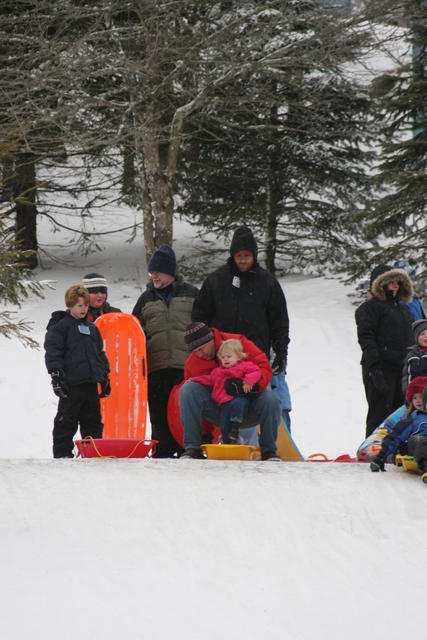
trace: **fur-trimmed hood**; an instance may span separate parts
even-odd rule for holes
[[[386,294],[385,289],[386,285],[395,280],[399,283],[400,286],[398,296],[399,300],[404,303],[410,302],[413,297],[414,293],[412,282],[408,274],[402,269],[394,269],[394,268],[382,273],[376,277],[372,284],[371,290],[373,295],[380,300],[386,300]]]

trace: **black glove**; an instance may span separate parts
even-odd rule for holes
[[[382,370],[378,368],[371,371],[369,375],[370,375],[372,382],[374,386],[381,395],[386,395],[389,390],[389,387],[385,378],[384,374]]]
[[[52,372],[51,373],[51,377],[52,387],[54,392],[56,396],[63,399],[68,397],[69,390],[69,386],[66,381],[64,372],[61,370],[57,370]]]
[[[385,466],[386,454],[381,450],[373,460],[370,464],[370,468],[372,472],[377,472],[380,470],[385,473]]]
[[[230,378],[225,381],[224,388],[226,392],[230,395],[234,397],[255,397],[258,392],[258,385],[254,384],[251,391],[247,393],[244,393],[242,380],[238,378]]]
[[[271,365],[273,375],[278,375],[283,371],[286,369],[287,360],[286,357],[286,353],[281,353],[279,352],[275,354],[275,357]]]
[[[106,378],[100,383],[101,385],[101,392],[99,395],[100,398],[108,397],[109,396],[111,392],[111,388],[110,381],[108,376],[106,376]]]

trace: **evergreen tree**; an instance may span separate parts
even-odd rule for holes
[[[368,169],[373,156],[368,147],[373,134],[370,118],[370,98],[368,89],[351,76],[347,65],[362,55],[370,43],[370,35],[360,19],[345,20],[324,8],[320,2],[281,2],[276,27],[276,45],[279,55],[249,78],[234,83],[219,97],[209,103],[196,124],[196,130],[185,146],[182,179],[186,196],[179,210],[205,229],[226,235],[237,225],[246,223],[257,230],[259,238],[265,241],[267,267],[274,272],[277,256],[288,271],[311,268],[315,271],[342,265],[357,228],[357,210],[369,197]],[[251,47],[262,46],[262,42],[255,39]],[[263,16],[258,16],[261,33]]]
[[[359,276],[377,264],[391,262],[396,259],[407,259],[412,266],[418,266],[419,285],[422,290],[427,282],[427,188],[427,123],[426,119],[427,89],[426,65],[427,29],[427,0],[410,0],[396,1],[383,0],[375,5],[381,20],[381,27],[387,35],[386,42],[387,49],[391,51],[388,68],[375,78],[372,84],[372,96],[378,113],[376,123],[379,133],[379,159],[372,182],[377,194],[371,205],[361,213],[360,220],[361,235],[352,257],[354,261],[350,271]]]
[[[29,250],[23,250],[15,237],[13,218],[9,209],[7,200],[0,203],[0,302],[19,306],[21,301],[31,293],[42,296],[42,288],[40,284],[26,278],[26,273],[29,255]],[[38,349],[38,344],[29,334],[31,324],[22,320],[17,320],[15,312],[5,309],[0,312],[0,335],[7,338],[16,337],[27,346]],[[0,164],[6,164],[14,153],[17,144],[13,135],[2,134],[0,148]],[[0,180],[0,192],[2,186]]]

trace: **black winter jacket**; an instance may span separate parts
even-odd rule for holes
[[[84,319],[79,321],[65,311],[56,311],[52,315],[48,325],[44,343],[45,351],[45,361],[48,372],[63,370],[67,382],[72,385],[101,382],[106,378],[110,369],[108,360],[103,349],[103,343],[101,335],[97,327],[92,323]]]
[[[282,288],[273,274],[263,268],[256,262],[248,272],[240,273],[231,256],[225,265],[208,276],[204,282],[193,306],[192,321],[201,321],[222,331],[242,334],[252,341],[269,357],[271,346],[276,353],[283,353],[286,357],[289,340],[289,321],[286,301]]]
[[[427,376],[427,351],[421,351],[420,347],[416,344],[409,349],[404,362],[402,374],[402,390],[404,394],[410,382],[415,378],[421,376]]]
[[[106,302],[102,307],[98,308],[89,307],[88,312],[86,319],[92,322],[95,322],[97,318],[104,314],[116,312],[122,312],[119,308],[112,307],[108,302]]]
[[[413,342],[413,335],[411,326],[413,321],[412,315],[404,303],[408,302],[412,298],[413,290],[409,276],[402,270],[396,269],[385,272],[377,277],[372,286],[372,299],[366,301],[359,306],[355,314],[357,328],[358,340],[362,350],[362,366],[368,371],[378,368],[401,372],[407,349]],[[388,283],[397,279],[400,287],[397,297],[393,298],[387,294],[385,288]]]

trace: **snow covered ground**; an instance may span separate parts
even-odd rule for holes
[[[43,353],[26,349],[16,341],[1,340],[0,390],[1,423],[0,436],[0,635],[7,640],[38,639],[166,640],[172,637],[205,640],[260,638],[296,640],[354,639],[368,635],[391,639],[407,637],[425,629],[424,578],[427,560],[425,533],[427,523],[426,488],[418,478],[391,467],[386,474],[372,474],[366,465],[353,464],[140,460],[51,460],[51,427],[57,404],[44,366]],[[354,310],[345,287],[335,280],[290,277],[282,280],[289,307],[291,331],[288,378],[293,402],[292,435],[304,455],[321,451],[332,457],[345,453],[354,454],[364,435],[365,402],[359,367],[360,354],[355,335]],[[50,252],[35,277],[56,281],[42,302],[34,297],[25,302],[19,316],[35,322],[34,337],[41,343],[51,310],[63,308],[63,291],[89,271],[102,272],[109,281],[109,300],[129,313],[147,279],[141,239],[127,245],[124,235],[103,237],[104,252],[80,257],[70,234],[51,234],[48,225],[41,224],[42,247]],[[180,222],[173,245],[179,257],[194,250],[191,229]],[[119,214],[104,220],[105,229],[122,225]]]

